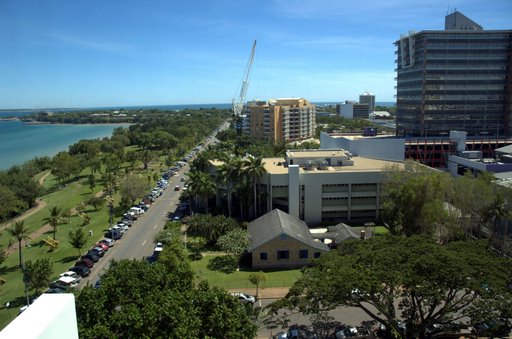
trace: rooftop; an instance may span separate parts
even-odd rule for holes
[[[315,168],[311,170],[306,170],[303,168],[299,168],[299,173],[333,173],[348,172],[375,171],[381,171],[389,169],[393,166],[398,166],[399,169],[403,169],[405,165],[401,162],[397,162],[373,159],[361,157],[353,157],[354,164],[351,166],[329,166],[324,170],[320,170]],[[263,161],[264,166],[267,172],[271,174],[287,174],[288,170],[284,158],[278,157],[280,158],[264,158]]]

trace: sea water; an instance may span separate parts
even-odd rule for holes
[[[12,121],[0,121],[0,170],[5,170],[16,164],[21,164],[35,157],[48,156],[52,156],[63,150],[68,150],[68,146],[72,145],[82,139],[93,139],[107,137],[111,136],[114,129],[120,126],[127,126],[120,124],[113,124],[103,125],[99,124],[89,125],[51,124],[31,125],[23,124],[23,122],[14,120]]]

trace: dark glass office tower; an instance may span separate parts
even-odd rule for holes
[[[429,30],[408,33],[395,42],[397,49],[397,131],[397,135],[426,136],[446,135],[450,130],[460,130],[467,131],[469,135],[510,135],[511,130],[512,98],[512,30],[486,30],[459,12],[453,12],[445,18],[445,30]]]

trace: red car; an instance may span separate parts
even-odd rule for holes
[[[105,252],[108,251],[109,247],[109,246],[104,243],[100,242],[99,241],[96,245],[97,247],[101,247]]]
[[[94,265],[94,264],[90,259],[84,258],[75,263],[75,266],[84,266],[88,268],[92,268]]]

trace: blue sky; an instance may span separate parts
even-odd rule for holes
[[[287,97],[303,97],[315,102],[357,100],[360,93],[371,90],[379,101],[394,101],[394,41],[409,30],[443,29],[446,10],[455,8],[488,29],[512,29],[512,1],[508,0],[414,0],[239,0],[137,1],[125,0],[51,1],[0,0],[0,108],[78,107],[218,103],[231,102],[241,80],[254,38],[258,43],[247,99]]]

